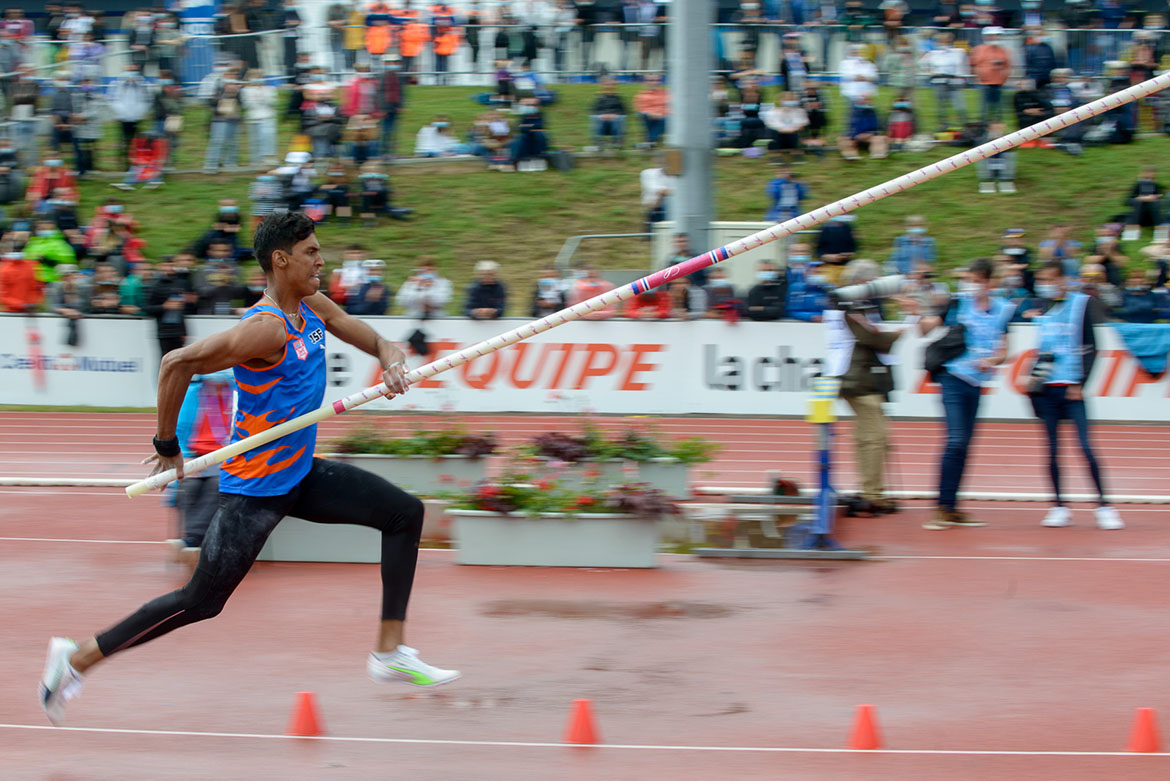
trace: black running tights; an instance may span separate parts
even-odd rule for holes
[[[218,615],[253,563],[273,529],[287,515],[318,523],[346,523],[366,526],[381,530],[382,620],[404,620],[415,571],[424,510],[422,502],[383,479],[349,464],[316,459],[306,477],[285,496],[257,497],[220,493],[218,508],[204,540],[198,565],[189,582],[179,589],[148,602],[129,617],[95,638],[104,657],[149,641],[182,626]]]

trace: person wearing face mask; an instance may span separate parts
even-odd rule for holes
[[[986,525],[958,510],[957,497],[974,433],[983,386],[992,380],[996,367],[1003,363],[1007,354],[1007,329],[1014,310],[1013,305],[1004,299],[991,295],[992,267],[990,260],[979,258],[972,262],[967,270],[967,277],[942,316],[923,316],[919,324],[923,335],[927,335],[944,324],[951,327],[962,326],[962,343],[956,356],[946,360],[936,379],[940,386],[946,426],[946,444],[941,459],[937,513],[923,527],[930,530]],[[911,314],[924,314],[911,309]]]
[[[603,277],[598,269],[592,265],[584,266],[584,275],[573,283],[568,296],[567,305],[573,306],[614,289],[614,285]],[[609,319],[618,313],[617,304],[611,304],[584,315],[582,319],[593,320]]]
[[[429,125],[425,125],[417,132],[414,152],[416,156],[429,158],[449,156],[459,154],[460,144],[458,140],[451,131],[450,122],[445,115],[437,115]]]
[[[1007,228],[1002,235],[1003,243],[1000,250],[1000,254],[1009,257],[1011,262],[1024,278],[1024,285],[1029,290],[1033,290],[1033,279],[1034,275],[1031,266],[1032,255],[1030,249],[1024,244],[1025,232],[1022,228]]]
[[[782,163],[777,166],[776,175],[766,186],[766,193],[771,202],[764,219],[770,222],[778,223],[794,218],[802,213],[800,204],[809,197],[809,187],[795,175],[787,165]]]
[[[1164,189],[1156,179],[1156,168],[1149,165],[1143,168],[1139,177],[1131,189],[1127,202],[1131,209],[1129,218],[1122,237],[1123,241],[1138,241],[1143,227],[1162,227],[1166,217],[1163,213]]]
[[[970,72],[968,59],[965,51],[954,45],[954,35],[948,32],[936,35],[936,46],[923,54],[919,64],[929,77],[929,81],[935,92],[938,109],[938,129],[943,132],[948,128],[951,107],[953,109],[959,125],[966,124],[966,112],[964,88]]]
[[[113,85],[110,91],[110,106],[115,118],[121,126],[122,149],[124,170],[130,170],[130,149],[132,142],[138,131],[139,123],[146,118],[152,107],[153,99],[150,89],[143,80],[137,66],[131,63],[126,69],[123,74]]]
[[[707,306],[708,310],[705,316],[710,319],[723,318],[730,322],[738,321],[743,303],[732,281],[726,278],[725,270],[717,266],[708,270],[707,283],[704,287],[707,297]]]
[[[1051,73],[1059,64],[1055,52],[1041,29],[1037,28],[1025,29],[1026,41],[1024,52],[1024,69],[1026,78],[1033,82],[1037,90],[1044,90],[1051,81]]]
[[[835,216],[822,225],[816,240],[814,256],[825,264],[823,270],[831,284],[836,284],[844,267],[854,256],[859,248],[852,225],[856,215],[845,214]]]
[[[1148,324],[1156,321],[1158,305],[1144,271],[1140,269],[1132,269],[1127,276],[1125,288],[1122,292],[1122,305],[1115,313],[1121,321],[1132,323],[1143,323]]]
[[[824,312],[829,306],[828,291],[831,285],[823,272],[823,264],[811,258],[808,246],[800,241],[790,246],[787,255],[786,280],[787,284],[786,297],[786,318],[804,322],[821,322]]]
[[[530,313],[533,318],[539,318],[559,311],[566,307],[565,291],[563,282],[557,273],[551,268],[541,269],[540,275],[533,290],[532,302]]]
[[[1000,43],[1003,32],[1002,27],[990,26],[983,29],[983,42],[972,50],[970,57],[970,64],[982,94],[981,121],[985,123],[992,120],[1001,120],[1003,116],[1002,99],[1003,87],[1011,76],[1013,62],[1010,52]]]
[[[381,119],[380,153],[385,160],[392,157],[396,148],[395,128],[399,114],[404,104],[406,83],[401,72],[401,58],[396,54],[391,53],[384,57],[383,71],[379,79],[376,108],[376,113]]]
[[[909,275],[913,269],[922,264],[932,267],[936,265],[938,258],[937,243],[934,237],[929,236],[925,218],[919,215],[911,215],[906,218],[906,231],[895,238],[892,252],[888,262],[896,274]]]
[[[914,49],[909,39],[904,36],[899,36],[883,61],[882,71],[885,75],[887,85],[895,90],[899,99],[909,99],[918,85],[918,63],[914,53]]]
[[[782,319],[785,315],[786,293],[786,282],[772,262],[764,261],[759,264],[756,278],[758,282],[748,291],[746,315],[749,319],[759,321],[774,321]]]
[[[800,47],[800,34],[795,32],[789,32],[784,34],[780,56],[780,71],[782,88],[785,92],[800,93],[804,91],[806,78],[811,69],[811,60],[805,51]]]
[[[792,158],[799,160],[804,157],[800,141],[801,133],[809,124],[808,116],[793,92],[784,92],[780,106],[763,111],[762,116],[764,123],[772,133],[772,139],[768,145],[768,150],[778,152],[783,163]]]
[[[1092,371],[1097,352],[1093,326],[1103,320],[1097,305],[1089,295],[1071,289],[1060,263],[1052,260],[1038,271],[1036,288],[1044,303],[1043,308],[1030,314],[1040,330],[1037,357],[1030,379],[1029,393],[1036,416],[1043,422],[1048,441],[1049,471],[1055,501],[1042,523],[1048,527],[1064,527],[1071,524],[1071,511],[1064,504],[1061,492],[1061,472],[1057,454],[1060,422],[1067,419],[1073,423],[1098,496],[1095,518],[1098,528],[1106,530],[1124,529],[1124,523],[1115,509],[1107,503],[1100,467],[1091,446],[1084,390]]]
[[[37,276],[42,282],[50,283],[58,279],[54,269],[61,264],[75,264],[77,259],[75,250],[65,239],[54,223],[47,219],[36,222],[34,234],[23,247],[24,258],[40,263],[41,268]]]

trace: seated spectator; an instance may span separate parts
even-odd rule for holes
[[[396,302],[406,316],[418,319],[426,319],[446,315],[446,309],[452,298],[452,283],[437,272],[433,259],[423,257],[413,275],[409,277],[399,290],[396,297]]]
[[[1099,263],[1102,267],[1109,283],[1118,288],[1123,287],[1124,269],[1128,267],[1129,262],[1127,256],[1123,253],[1119,242],[1120,234],[1120,226],[1113,224],[1107,224],[1098,228],[1094,251],[1096,259],[1091,262]]]
[[[854,102],[851,112],[848,131],[838,139],[838,146],[845,160],[854,161],[859,159],[858,148],[864,147],[873,159],[882,159],[888,155],[888,139],[883,130],[871,97],[863,94]]]
[[[43,165],[35,167],[25,196],[26,200],[35,210],[56,191],[61,190],[68,192],[74,201],[78,200],[78,191],[76,181],[72,171],[65,167],[59,156],[46,158]]]
[[[367,271],[364,264],[368,257],[368,252],[364,246],[356,242],[347,246],[343,253],[341,265],[332,272],[329,288],[329,297],[341,306],[345,306],[352,296],[356,294],[356,290],[366,281]]]
[[[624,302],[621,314],[626,318],[648,320],[648,319],[661,320],[668,319],[671,315],[671,300],[665,291],[660,288],[656,288],[644,292]]]
[[[739,103],[732,106],[732,116],[739,120],[739,134],[726,145],[735,149],[750,149],[760,142],[772,140],[770,132],[761,117],[762,106],[762,94],[753,77],[741,80]]]
[[[89,287],[87,279],[74,265],[62,264],[58,269],[59,280],[49,286],[46,298],[46,310],[67,318],[65,343],[71,346],[77,346],[80,342],[80,325],[90,301]]]
[[[50,199],[45,202],[45,206],[41,213],[45,219],[53,221],[62,232],[76,230],[80,227],[76,211],[77,202],[73,198],[73,194],[63,188],[58,188]]]
[[[650,147],[658,146],[666,130],[666,124],[669,113],[669,92],[662,83],[662,77],[656,73],[648,73],[645,78],[643,89],[636,94],[634,100],[634,107],[642,121],[645,129],[646,144]]]
[[[1156,321],[1159,302],[1155,296],[1144,271],[1135,268],[1129,272],[1124,290],[1122,294],[1122,303],[1116,314],[1122,321],[1134,323],[1152,323]]]
[[[950,299],[950,291],[946,284],[938,280],[935,268],[926,264],[920,264],[911,271],[902,295],[892,299],[904,310],[921,312],[923,316],[941,316],[947,309]]]
[[[766,185],[766,193],[772,204],[765,215],[765,220],[778,223],[792,219],[802,214],[801,203],[809,197],[809,187],[786,165],[782,163],[777,166],[775,177]]]
[[[599,270],[593,266],[585,266],[585,275],[575,281],[569,292],[568,303],[570,307],[602,294],[614,288],[613,284],[602,278]],[[595,320],[606,319],[614,316],[617,310],[614,303],[583,316],[583,319]]]
[[[75,250],[65,239],[54,223],[43,219],[35,224],[35,235],[30,238],[23,248],[24,259],[43,265],[42,278],[48,282],[56,279],[54,268],[59,264],[75,264],[77,259]]]
[[[1013,104],[1016,115],[1018,126],[1022,129],[1043,121],[1052,117],[1053,113],[1052,107],[1045,94],[1037,89],[1035,81],[1031,79],[1021,79],[1017,91],[1013,97]],[[1024,146],[1035,146],[1040,145],[1038,141],[1027,142]]]
[[[6,252],[0,258],[0,309],[5,312],[14,313],[25,313],[37,311],[43,299],[42,284],[37,278],[37,263],[18,252]]]
[[[496,109],[480,114],[472,128],[471,135],[471,144],[473,153],[486,158],[492,167],[502,171],[509,162],[511,145],[513,141],[510,124],[505,116]]]
[[[249,164],[254,165],[262,164],[273,165],[277,160],[277,114],[278,92],[276,86],[265,82],[261,69],[250,69],[247,74],[248,82],[240,91],[240,99],[249,141]]]
[[[196,258],[203,259],[208,258],[208,250],[212,243],[225,242],[231,245],[233,256],[237,250],[240,227],[239,207],[235,199],[229,198],[220,199],[215,219],[210,228],[191,245],[190,251]]]
[[[384,280],[386,265],[381,259],[367,259],[362,264],[363,276],[361,284],[352,295],[347,297],[346,310],[349,314],[363,316],[382,316],[387,314],[393,298],[392,292]]]
[[[922,262],[933,268],[938,260],[936,239],[928,235],[925,218],[919,215],[911,215],[905,220],[906,228],[904,233],[896,237],[888,265],[894,273],[907,275]]]
[[[733,322],[738,320],[743,303],[731,280],[727,279],[725,270],[719,267],[713,267],[708,270],[707,277],[708,281],[704,288],[707,295],[707,318],[714,318],[722,317]]]
[[[808,79],[800,96],[801,109],[803,108],[809,121],[804,133],[803,147],[818,158],[823,157],[825,153],[824,149],[825,143],[824,135],[828,125],[829,117],[824,95],[814,80]]]
[[[788,318],[805,322],[820,322],[824,311],[829,307],[828,291],[830,287],[823,271],[823,264],[811,257],[808,246],[800,241],[790,245],[787,258],[785,314]]]
[[[1060,222],[1053,226],[1048,237],[1039,244],[1039,257],[1041,261],[1057,260],[1062,263],[1064,275],[1069,278],[1074,278],[1079,275],[1080,257],[1083,248],[1079,241],[1069,238],[1070,226],[1066,223]]]
[[[894,100],[888,122],[888,136],[893,150],[901,151],[905,146],[917,133],[917,123],[912,102],[908,96]]]
[[[1052,71],[1052,80],[1046,91],[1046,96],[1052,108],[1054,115],[1063,113],[1076,108],[1082,104],[1078,90],[1071,80],[1075,72],[1068,68],[1058,68]],[[1077,122],[1069,125],[1052,134],[1051,138],[1058,140],[1058,147],[1075,156],[1083,152],[1081,142],[1088,127],[1088,122]]]
[[[684,276],[669,281],[667,288],[667,295],[670,304],[671,318],[684,320],[699,319],[705,317],[707,310],[707,297],[704,288],[692,284],[688,276]]]
[[[609,78],[601,80],[600,93],[593,103],[591,110],[591,127],[590,132],[591,142],[595,148],[603,148],[608,144],[618,149],[623,148],[627,110],[623,98],[617,93],[615,83]]]
[[[688,234],[681,232],[674,234],[672,241],[672,253],[666,260],[667,267],[688,261],[700,254],[694,250]],[[706,268],[702,268],[688,275],[693,285],[700,287],[705,286],[708,272]]]
[[[1002,235],[1002,243],[999,254],[1008,256],[1024,278],[1024,286],[1029,290],[1033,289],[1032,253],[1025,243],[1026,232],[1021,228],[1007,228]]]
[[[667,175],[664,168],[665,160],[661,153],[657,153],[654,162],[654,167],[645,169],[640,172],[641,197],[641,203],[645,219],[645,232],[652,232],[653,224],[667,219],[667,205],[677,183],[676,177]]]
[[[1104,267],[1101,263],[1102,257],[1098,255],[1091,255],[1085,258],[1085,263],[1081,266],[1080,282],[1082,291],[1096,299],[1110,317],[1114,317],[1114,312],[1122,306],[1123,301],[1121,292],[1118,287],[1111,283],[1106,276]]]
[[[326,179],[318,188],[320,194],[325,200],[326,214],[347,221],[352,217],[352,207],[350,197],[350,175],[342,161],[336,160],[330,164],[326,174]]]
[[[136,235],[134,223],[127,219],[120,219],[113,224],[112,232],[108,235],[105,245],[96,250],[102,253],[105,261],[113,264],[119,273],[124,273],[130,263],[140,263],[146,261],[143,252],[147,244],[143,239]]]
[[[288,211],[300,211],[304,203],[313,197],[316,191],[316,187],[313,180],[316,172],[312,165],[313,156],[307,152],[289,152],[285,158],[286,165],[279,168],[274,172],[279,178],[282,185],[282,189],[286,196],[286,207]]]
[[[992,294],[1011,302],[1014,307],[1012,322],[1020,322],[1024,320],[1024,314],[1035,308],[1044,308],[1038,305],[1032,293],[1027,287],[1025,277],[1018,266],[1011,257],[1004,255],[997,255],[993,260],[995,264],[993,280],[995,287]]]
[[[497,279],[498,264],[488,259],[477,263],[475,267],[476,278],[469,288],[464,310],[465,316],[477,320],[490,320],[502,317],[506,309],[506,287]]]
[[[114,182],[111,186],[124,190],[133,190],[138,184],[145,184],[146,189],[155,189],[163,185],[163,170],[169,155],[166,137],[153,131],[149,131],[135,136],[131,143],[130,156],[130,167],[123,182]]]
[[[853,258],[859,248],[851,225],[856,217],[850,213],[833,217],[827,222],[823,224],[817,238],[814,255],[826,265],[823,270],[832,286],[837,284],[843,267]]]
[[[549,144],[543,115],[538,98],[528,97],[522,99],[518,108],[521,116],[517,129],[517,135],[512,147],[511,163],[515,170],[543,170],[547,165],[544,158],[549,148]]]
[[[212,242],[208,247],[204,260],[211,264],[223,265],[232,264],[236,261],[234,250],[230,242],[225,239],[219,239]]]
[[[422,127],[416,135],[416,142],[414,152],[416,156],[430,158],[452,156],[467,153],[466,145],[462,144],[451,130],[450,120],[444,115],[438,115],[431,123]]]
[[[543,317],[561,310],[566,307],[564,285],[559,275],[551,268],[545,268],[541,272],[533,291],[533,298],[531,312],[533,318]]]
[[[794,93],[785,91],[780,105],[767,110],[763,114],[763,122],[774,135],[768,149],[778,152],[782,161],[803,157],[803,150],[801,146],[801,134],[809,124],[809,117]]]
[[[764,261],[759,264],[757,275],[757,283],[749,290],[745,314],[749,319],[757,321],[773,321],[782,319],[785,314],[786,284],[774,264]]]
[[[95,270],[95,275],[89,290],[89,299],[85,314],[90,315],[112,315],[123,314],[118,291],[119,279],[112,265],[107,263],[99,265]]]
[[[346,125],[343,138],[350,148],[350,156],[355,164],[360,165],[377,155],[379,128],[378,120],[372,115],[368,114],[357,114],[350,117]],[[462,150],[466,153],[466,145],[461,145]]]
[[[119,301],[125,314],[142,315],[146,305],[146,290],[151,281],[151,271],[148,264],[141,263],[128,264],[127,272],[118,287]]]
[[[360,207],[359,217],[364,220],[366,227],[374,225],[377,216],[385,215],[397,220],[408,220],[412,212],[409,208],[397,206],[392,204],[393,189],[387,175],[376,161],[368,161],[363,167],[359,175]]]
[[[1123,241],[1139,241],[1142,227],[1162,227],[1165,217],[1162,210],[1164,189],[1156,180],[1156,170],[1154,166],[1145,166],[1131,190],[1127,201],[1130,208],[1130,214],[1122,237]]]
[[[976,162],[976,169],[979,182],[979,193],[984,194],[994,194],[998,184],[998,191],[1003,194],[1013,194],[1017,192],[1015,181],[1017,151],[1008,150]],[[1006,134],[1006,125],[999,121],[990,123],[986,134],[978,140],[978,144],[982,144]]]

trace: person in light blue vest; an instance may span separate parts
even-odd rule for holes
[[[1097,353],[1093,325],[1103,320],[1096,300],[1082,292],[1070,290],[1061,262],[1054,259],[1037,271],[1036,292],[1045,303],[1044,309],[1029,312],[1030,318],[1039,328],[1038,353],[1029,391],[1034,410],[1044,425],[1048,440],[1049,466],[1055,501],[1043,521],[1046,527],[1063,527],[1071,525],[1071,510],[1063,503],[1058,458],[1058,433],[1060,422],[1068,418],[1073,422],[1098,495],[1098,506],[1094,512],[1099,529],[1114,530],[1125,528],[1117,510],[1107,504],[1100,468],[1090,443],[1084,388],[1092,370]]]
[[[1009,300],[992,295],[992,263],[981,257],[971,263],[957,295],[952,298],[942,317],[924,317],[919,324],[924,335],[943,324],[952,327],[963,326],[965,346],[962,353],[944,364],[944,370],[936,377],[941,389],[947,436],[940,469],[937,513],[923,527],[936,530],[957,526],[984,526],[983,522],[971,518],[957,509],[957,496],[974,432],[983,386],[991,382],[996,367],[1005,361],[1007,349],[1007,328],[1015,308]]]

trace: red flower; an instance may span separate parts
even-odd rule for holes
[[[454,481],[453,475],[449,474],[440,474],[439,479],[440,483],[450,483]]]
[[[550,480],[542,479],[535,482],[535,484],[538,489],[542,491],[547,491],[553,486]]]
[[[590,506],[594,505],[596,501],[594,497],[585,495],[587,496],[580,496],[576,501],[576,505],[582,507]]]

